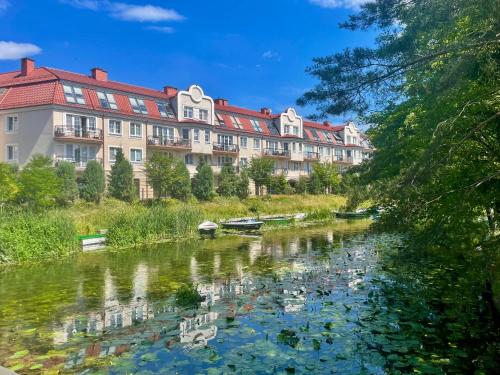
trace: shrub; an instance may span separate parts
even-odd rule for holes
[[[260,158],[252,158],[248,170],[248,174],[250,178],[254,181],[255,185],[256,195],[262,195],[262,187],[268,184],[273,172],[274,168],[274,162],[271,158],[262,157]]]
[[[58,203],[61,205],[66,205],[72,203],[77,199],[78,195],[78,188],[76,180],[76,173],[74,164],[66,161],[62,161],[57,164],[56,170],[56,174],[61,181],[61,188],[59,196],[57,198]]]
[[[19,191],[19,186],[16,178],[16,174],[14,169],[10,164],[0,163],[0,205],[13,201],[16,197]]]
[[[155,152],[145,164],[145,171],[149,184],[153,189],[154,195],[157,200],[166,195],[169,190],[172,183],[173,172],[175,164],[175,159],[171,156],[161,153]]]
[[[82,176],[81,181],[79,188],[81,198],[88,202],[93,202],[99,204],[101,200],[105,190],[105,176],[103,168],[99,162],[95,161],[89,161],[84,171]]]
[[[291,188],[286,178],[283,174],[279,174],[281,175],[271,176],[267,185],[268,189],[268,193],[273,194],[290,194],[291,192]]]
[[[34,207],[46,207],[53,206],[61,188],[61,181],[57,175],[53,166],[51,158],[38,154],[33,156],[29,163],[21,171],[19,179],[20,190],[19,195],[20,200]]]
[[[197,199],[201,201],[208,201],[213,199],[214,195],[214,178],[212,168],[201,158],[196,169],[197,171],[196,175],[192,178],[192,192]]]
[[[249,194],[249,179],[248,174],[246,170],[244,170],[240,173],[240,176],[239,180],[237,184],[237,189],[236,194],[240,199],[244,199],[248,198]]]
[[[118,149],[115,162],[111,168],[111,172],[109,178],[109,184],[108,188],[111,196],[117,199],[130,202],[136,198],[137,194],[133,178],[133,168],[130,162],[126,160],[121,149]]]
[[[174,198],[184,201],[187,201],[191,194],[191,184],[189,172],[183,160],[177,160],[173,171],[173,175],[171,184],[169,190],[169,195]]]
[[[217,193],[222,196],[235,196],[237,192],[238,186],[239,178],[236,173],[234,167],[230,164],[225,164],[222,168],[219,176],[218,177],[218,182]]]
[[[295,192],[298,194],[306,194],[308,190],[309,180],[309,178],[305,176],[300,176],[295,186]]]

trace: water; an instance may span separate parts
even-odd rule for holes
[[[172,245],[161,245],[121,252],[88,254],[56,264],[8,269],[0,273],[0,363],[21,373],[38,373],[45,371],[68,373],[214,374],[231,373],[309,373],[378,374],[418,369],[423,372],[443,373],[449,370],[468,372],[471,367],[494,368],[496,346],[495,339],[481,321],[474,320],[476,310],[457,319],[438,312],[431,303],[436,293],[442,296],[448,290],[429,281],[422,285],[423,277],[434,270],[432,261],[427,260],[427,272],[422,276],[422,268],[407,258],[405,268],[397,262],[401,239],[395,235],[369,233],[368,222],[362,221],[267,233],[262,237],[229,237]],[[183,306],[176,301],[175,291],[185,284],[193,284],[204,299],[197,308]],[[477,338],[473,340],[449,337],[451,331],[458,335],[475,329]],[[436,332],[436,327],[450,323],[456,325]],[[450,262],[448,274],[461,271]]]

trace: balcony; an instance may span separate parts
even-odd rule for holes
[[[103,133],[101,129],[77,129],[60,126],[55,128],[54,137],[59,140],[76,141],[80,142],[93,143],[103,143]]]
[[[276,149],[270,148],[268,148],[263,150],[263,155],[266,156],[274,158],[290,159],[291,158],[291,154],[289,150]]]
[[[320,155],[318,152],[306,151],[303,154],[303,156],[305,161],[313,161],[313,162],[321,160],[320,159]]]
[[[353,157],[347,157],[335,155],[333,158],[333,161],[336,162],[350,164],[354,163],[353,162]]]
[[[102,159],[100,158],[88,158],[82,157],[78,158],[62,156],[56,156],[55,159],[56,165],[58,162],[65,161],[69,162],[73,164],[74,164],[76,169],[84,169],[89,161],[94,160],[92,161],[96,161],[102,165]]]
[[[213,154],[218,154],[237,155],[239,151],[239,149],[238,145],[229,144],[225,144],[215,143],[217,144],[213,144]]]
[[[163,149],[178,150],[191,150],[192,148],[191,139],[173,138],[149,137],[148,138],[148,147],[155,148]]]

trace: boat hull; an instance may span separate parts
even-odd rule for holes
[[[265,223],[261,222],[228,222],[224,223],[221,223],[222,228],[226,229],[241,230],[245,231],[252,230],[258,230]]]

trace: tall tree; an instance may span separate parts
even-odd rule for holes
[[[424,233],[432,230],[434,241],[452,236],[465,238],[480,234],[485,221],[477,219],[488,216],[490,232],[494,234],[500,212],[500,133],[498,124],[500,115],[500,78],[499,59],[500,53],[498,3],[490,0],[376,0],[366,4],[342,26],[354,30],[374,28],[379,32],[374,48],[354,48],[329,56],[315,59],[309,72],[319,80],[319,84],[300,98],[298,103],[317,105],[318,117],[356,111],[371,126],[370,137],[377,150],[373,158],[361,171],[359,183],[374,185],[378,202],[390,209],[388,215],[397,225]]]
[[[222,196],[233,196],[237,195],[239,179],[239,177],[236,173],[234,167],[230,164],[225,164],[222,168],[220,173],[218,177],[218,182],[217,193]]]
[[[21,201],[35,207],[48,207],[54,205],[59,194],[61,186],[61,181],[57,175],[51,158],[40,154],[35,154],[30,161],[21,171],[19,179],[20,191],[18,196]]]
[[[76,178],[76,173],[74,164],[70,162],[66,161],[58,162],[56,169],[56,175],[60,178],[61,182],[61,188],[60,193],[57,199],[59,204],[63,205],[67,205],[74,202],[77,198],[79,193]]]
[[[252,158],[250,164],[248,168],[248,176],[254,181],[255,185],[256,195],[262,195],[262,188],[268,184],[274,170],[274,160],[270,158],[264,157],[259,157],[257,158]]]
[[[237,183],[236,195],[241,199],[245,199],[248,198],[249,194],[249,178],[248,173],[246,169],[242,169],[240,173],[238,182]]]
[[[134,177],[132,164],[127,160],[125,158],[121,149],[118,149],[115,162],[111,168],[111,172],[109,178],[108,190],[110,195],[115,198],[120,200],[129,201],[129,202],[133,200],[137,197],[137,193],[133,179]]]
[[[88,162],[80,180],[79,189],[81,198],[88,202],[93,202],[99,204],[105,191],[105,173],[103,168],[101,164],[94,160],[88,161]]]
[[[17,177],[13,166],[5,163],[0,163],[0,205],[5,203],[12,202],[15,198],[19,191],[19,186],[17,181]]]
[[[212,199],[214,195],[214,178],[212,168],[204,160],[200,158],[198,165],[196,169],[197,173],[195,175],[192,180],[192,190],[193,194],[198,200],[203,201],[208,201]]]
[[[173,171],[172,183],[170,184],[169,191],[170,196],[177,199],[185,201],[190,197],[191,193],[191,186],[190,175],[188,170],[183,160],[178,159],[175,164]]]
[[[156,199],[159,199],[163,197],[168,193],[174,174],[174,167],[176,163],[175,159],[171,156],[163,153],[154,152],[145,165],[145,171],[149,185],[153,188],[153,192]]]

